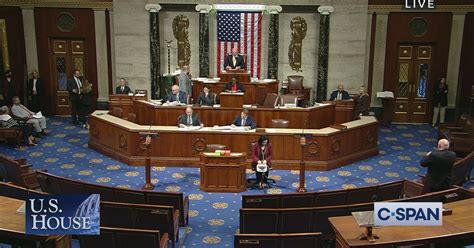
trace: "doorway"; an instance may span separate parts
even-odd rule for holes
[[[433,45],[406,44],[398,46],[398,69],[395,92],[394,91],[395,101],[395,108],[393,120],[396,122],[423,123],[428,121],[430,117],[431,96],[430,91],[433,87],[434,81],[432,77],[433,51]]]
[[[70,115],[70,106],[69,95],[67,89],[67,80],[72,77],[74,70],[78,69],[84,78],[87,78],[85,44],[84,40],[72,39],[51,39],[50,48],[51,49],[50,54],[51,74],[53,94],[53,100],[56,104],[52,112],[57,115]]]

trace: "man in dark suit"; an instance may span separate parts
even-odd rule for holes
[[[245,92],[245,88],[244,87],[241,83],[237,82],[237,79],[234,77],[233,77],[230,82],[225,85],[225,91],[228,92]]]
[[[12,72],[8,69],[5,73],[5,78],[2,83],[3,97],[4,97],[5,105],[10,106],[12,105],[12,98],[15,96],[19,95],[18,85],[15,83],[12,77]]]
[[[178,125],[181,129],[182,128],[190,126],[199,126],[203,127],[204,125],[200,119],[199,115],[193,112],[193,111],[192,107],[188,106],[186,109],[185,113],[180,116],[178,120]]]
[[[43,95],[43,83],[41,79],[39,78],[39,74],[37,70],[33,70],[31,74],[32,77],[28,80],[27,89],[29,103],[28,105],[32,112],[37,112],[41,110],[41,102]]]
[[[257,127],[256,123],[252,117],[247,114],[249,113],[248,109],[243,109],[240,115],[236,117],[232,125],[233,126],[235,126],[250,127],[251,129],[255,129]]]
[[[243,56],[238,54],[238,50],[235,46],[232,50],[232,54],[229,55],[225,58],[224,65],[225,70],[238,69],[243,69],[245,68],[245,64]]]
[[[69,93],[69,97],[71,104],[71,115],[72,123],[74,124],[78,124],[78,123],[83,121],[81,115],[80,117],[81,109],[81,90],[83,79],[80,74],[80,70],[76,69],[74,73],[72,78],[68,80],[67,85],[67,89]]]
[[[428,152],[426,155],[421,161],[421,166],[429,168],[426,177],[426,182],[425,189],[431,192],[441,191],[452,187],[452,171],[456,156],[454,152],[449,150],[449,141],[445,139],[441,139],[438,143],[438,147],[436,151]]]
[[[330,101],[339,100],[346,100],[351,99],[347,91],[344,90],[344,86],[341,84],[338,85],[338,90],[332,92],[330,96]]]
[[[180,87],[177,85],[173,85],[171,94],[169,94],[167,101],[170,102],[175,102],[180,103],[187,104],[187,99],[188,97],[186,93],[180,90]]]
[[[117,87],[116,88],[115,94],[129,94],[131,90],[127,85],[127,80],[126,82],[125,78],[121,78],[120,81],[120,85]]]

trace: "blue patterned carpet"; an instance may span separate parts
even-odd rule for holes
[[[69,118],[55,117],[49,119],[48,123],[51,134],[47,137],[41,140],[39,146],[23,149],[16,149],[12,147],[0,146],[0,152],[16,157],[26,157],[35,169],[47,169],[50,173],[74,178],[88,182],[109,185],[118,187],[139,189],[144,181],[144,167],[131,167],[119,162],[88,148],[88,131],[69,124]],[[385,127],[380,128],[379,141],[380,155],[327,172],[311,171],[307,173],[307,187],[309,191],[327,190],[356,187],[393,181],[405,178],[410,179],[417,179],[417,174],[425,173],[425,169],[419,166],[419,160],[426,152],[433,149],[437,142],[436,130],[427,125],[393,125],[389,128]],[[241,206],[241,194],[207,193],[199,190],[199,172],[198,168],[154,167],[152,177],[158,191],[181,191],[190,197],[190,225],[186,229],[187,234],[183,244],[187,247],[233,247],[233,235],[239,227],[239,220],[238,213]],[[277,184],[274,188],[266,190],[252,190],[243,194],[274,194],[294,192],[298,185],[298,171],[277,170],[272,172],[271,177],[276,180]]]

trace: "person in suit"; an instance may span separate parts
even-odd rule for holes
[[[28,81],[27,87],[28,87],[27,91],[29,103],[28,105],[32,112],[37,112],[41,110],[41,101],[43,97],[43,83],[40,77],[39,76],[39,71],[35,70],[31,72],[31,77]]]
[[[236,127],[234,126],[251,127],[249,128],[254,129],[257,127],[256,123],[252,117],[247,114],[249,113],[248,109],[243,109],[240,115],[236,117],[232,125],[232,126]]]
[[[439,140],[437,150],[433,151],[427,153],[420,163],[422,167],[427,167],[426,182],[425,189],[430,192],[442,191],[448,189],[452,187],[452,171],[456,156],[454,152],[449,150],[449,141],[446,139]]]
[[[188,106],[189,107],[186,107],[185,113],[180,116],[178,120],[178,125],[181,129],[182,128],[190,126],[199,126],[203,127],[204,125],[201,120],[198,114],[193,112],[193,111],[192,107]]]
[[[23,134],[23,138],[25,143],[30,146],[37,146],[36,140],[35,139],[32,134],[33,134],[33,126],[30,124],[21,124],[19,123],[9,115],[9,109],[7,106],[4,106],[0,107],[0,127],[7,128],[18,128],[22,130]]]
[[[189,68],[188,66],[182,66],[181,71],[181,72],[178,76],[178,84],[181,90],[187,94],[188,95],[192,95],[192,84],[191,77],[192,77],[190,73]]]
[[[252,169],[255,170],[256,172],[256,181],[260,189],[267,186],[267,180],[272,164],[272,146],[267,135],[262,135],[259,139],[257,144],[254,145],[252,151]],[[259,164],[267,164],[268,168],[265,173],[259,172],[256,171],[256,166]]]
[[[232,53],[225,58],[224,65],[225,70],[238,69],[243,69],[245,68],[245,64],[243,56],[238,54],[238,49],[239,48],[235,47],[232,49]]]
[[[83,77],[82,79],[80,70],[76,69],[75,68],[74,73],[72,78],[68,80],[67,85],[67,89],[69,93],[69,97],[71,104],[71,120],[73,124],[78,124],[79,122],[83,122],[82,117],[81,115],[80,117],[81,109],[80,111],[81,105],[81,96],[82,92],[81,92]]]
[[[187,104],[187,99],[188,97],[186,93],[180,90],[180,87],[177,85],[173,85],[172,88],[171,94],[169,94],[167,101],[170,102],[174,102]]]
[[[338,90],[332,92],[330,96],[330,101],[339,100],[346,100],[351,99],[347,91],[344,90],[344,88],[343,84],[339,84],[338,86]]]
[[[127,84],[128,84],[125,78],[121,78],[120,80],[120,84],[117,88],[116,86],[115,94],[128,94],[132,91],[131,90]]]
[[[358,118],[360,115],[364,115],[365,116],[369,114],[370,101],[370,97],[367,93],[365,86],[361,86],[359,90],[359,95],[356,99],[356,103],[354,113],[354,118]]]
[[[235,77],[232,77],[230,82],[225,85],[225,91],[228,92],[245,92],[245,90],[244,86],[240,83],[239,83]]]
[[[18,86],[14,81],[12,77],[12,72],[9,70],[8,69],[5,73],[5,79],[4,79],[2,84],[4,101],[7,106],[11,106],[13,97],[19,95]]]
[[[197,104],[201,105],[202,106],[212,106],[217,103],[215,102],[216,96],[214,93],[210,92],[209,86],[208,85],[204,85],[203,87],[203,91],[200,94],[197,100]]]
[[[11,108],[12,115],[23,120],[27,123],[32,124],[37,135],[47,135],[46,130],[47,126],[46,119],[43,115],[39,118],[32,117],[35,113],[22,104],[21,105],[20,97],[16,96],[12,99],[13,104]]]
[[[433,128],[437,123],[438,117],[439,114],[439,119],[440,123],[444,123],[445,119],[445,114],[447,103],[448,85],[446,84],[446,80],[445,78],[441,78],[437,83],[433,97],[433,102],[434,110],[433,115],[432,124]]]
[[[93,103],[93,98],[92,89],[93,85],[90,83],[88,79],[85,79],[81,89],[82,94],[81,105],[81,112],[80,116],[82,116],[82,127],[88,129],[89,129],[89,124],[88,122],[89,116],[92,111],[91,111]]]

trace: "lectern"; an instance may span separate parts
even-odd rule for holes
[[[238,82],[250,82],[250,72],[246,71],[242,69],[230,69],[232,70],[223,71],[221,72],[220,77],[220,81],[223,82],[230,82],[233,77],[235,77],[236,78]]]
[[[139,149],[146,150],[147,155],[145,161],[145,165],[146,181],[142,188],[144,190],[154,190],[154,186],[151,182],[151,171],[150,146],[153,138],[154,139],[155,139],[159,137],[158,133],[146,132],[142,132],[144,133],[140,133]]]
[[[361,240],[366,240],[372,243],[376,241],[379,237],[377,235],[373,234],[374,220],[374,211],[361,211],[359,212],[352,212],[352,215],[356,221],[359,226],[359,227],[363,227],[365,228],[365,232],[361,234],[357,237]]]
[[[200,171],[201,175],[200,186],[201,190],[209,192],[242,192],[246,190],[246,182],[245,163],[246,153],[231,153],[227,156],[204,152],[200,154]]]
[[[240,92],[236,93],[222,92],[220,94],[220,103],[222,107],[229,107],[236,108],[240,108],[243,106],[244,102],[244,93]]]
[[[301,155],[300,159],[299,174],[299,188],[298,186],[297,192],[307,192],[306,186],[305,183],[305,169],[306,171],[305,164],[305,151],[307,144],[307,139],[312,139],[312,135],[310,134],[306,134],[302,133],[300,137]]]

